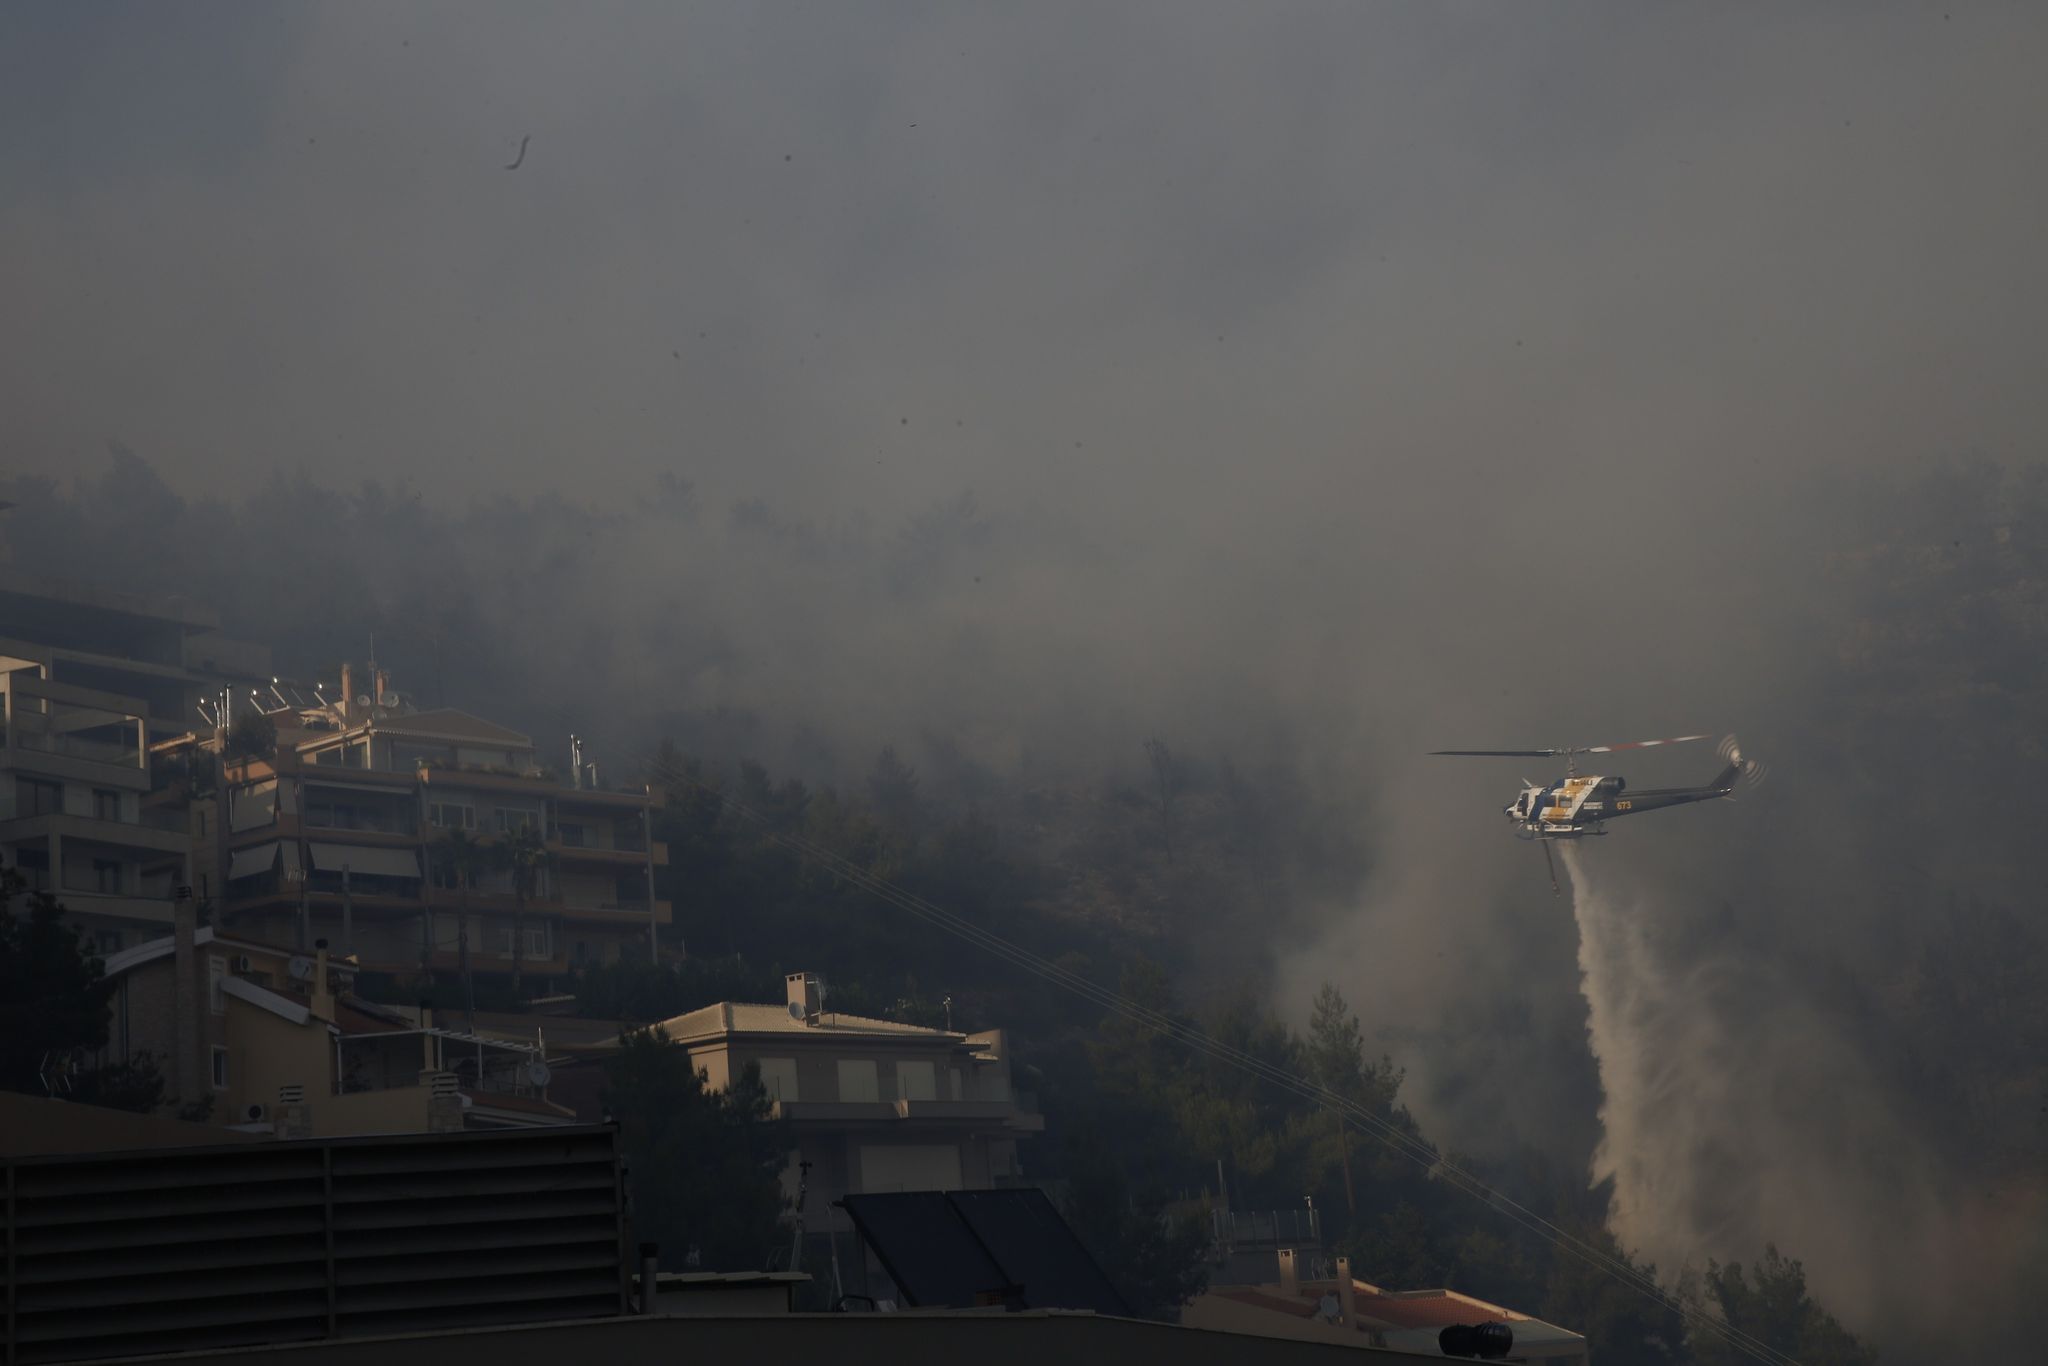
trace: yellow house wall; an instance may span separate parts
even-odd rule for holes
[[[280,1087],[289,1084],[301,1085],[307,1102],[316,1103],[333,1092],[333,1044],[325,1023],[313,1018],[299,1026],[247,1002],[229,996],[227,1002],[225,1038],[228,1051],[229,1086],[226,1094],[231,1108],[224,1115],[216,1110],[215,1119],[229,1123],[240,1122],[250,1104],[261,1104],[271,1111],[278,1103]]]

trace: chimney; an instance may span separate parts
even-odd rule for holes
[[[196,954],[196,905],[188,891],[174,900],[174,1022],[177,1056],[173,1072],[179,1100],[193,1104],[206,1095],[211,1076],[201,1066],[199,976]]]
[[[653,1314],[659,1301],[658,1276],[658,1244],[654,1242],[639,1243],[640,1267],[638,1282],[639,1313]]]
[[[1343,1323],[1348,1327],[1356,1326],[1356,1285],[1352,1275],[1349,1257],[1339,1256],[1336,1260],[1336,1272],[1338,1280],[1338,1295],[1340,1311]]]
[[[355,711],[354,670],[352,663],[344,662],[341,667],[340,683],[342,696],[341,709],[344,717],[353,720]]]
[[[1299,1285],[1296,1250],[1291,1248],[1283,1248],[1278,1250],[1279,1278],[1280,1295],[1287,1298],[1296,1298],[1299,1293]]]
[[[314,1017],[333,1024],[335,1017],[335,1002],[329,985],[328,968],[328,941],[323,937],[315,941],[316,955],[309,1007]]]
[[[423,1067],[426,1072],[437,1071],[437,1060],[435,1056],[435,1040],[431,1034],[423,1033],[422,1037],[424,1050]],[[418,1005],[419,1027],[422,1031],[430,1030],[433,1025],[433,1012],[429,1001],[422,999]]]
[[[806,972],[787,974],[786,981],[789,1012],[793,1018],[801,1019],[806,1025],[816,1025],[819,1016],[821,1004],[820,984],[817,975]]]
[[[383,705],[385,697],[390,693],[390,676],[388,668],[376,668],[373,678],[374,689],[373,702],[377,705]]]

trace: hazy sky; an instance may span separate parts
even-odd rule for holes
[[[1523,513],[1659,514],[1731,480],[1767,490],[1770,466],[1809,459],[1917,459],[1936,449],[2005,446],[2043,417],[2027,353],[2042,296],[2043,17],[2035,6],[1171,4],[460,5],[14,5],[0,21],[0,182],[7,186],[0,437],[15,468],[63,474],[122,438],[190,491],[299,467],[331,480],[405,479],[434,496],[553,485],[602,502],[630,499],[662,469],[687,472],[717,501],[761,489],[817,507],[898,508],[957,485],[1135,516],[1137,529],[1208,535],[1402,497],[1416,515],[1486,528]]]

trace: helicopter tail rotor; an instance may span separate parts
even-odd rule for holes
[[[1719,752],[1724,761],[1737,769],[1741,781],[1752,790],[1761,787],[1769,775],[1769,767],[1758,760],[1743,755],[1735,736],[1731,734],[1722,740],[1719,747]]]

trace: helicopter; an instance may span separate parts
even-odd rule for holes
[[[1431,752],[1433,756],[1470,757],[1566,757],[1566,776],[1546,785],[1525,778],[1521,795],[1503,809],[1519,839],[1543,842],[1554,894],[1559,890],[1547,842],[1606,834],[1606,820],[1685,804],[1732,797],[1738,782],[1761,783],[1766,771],[1757,760],[1744,758],[1733,734],[1725,738],[1718,747],[1725,766],[1709,783],[1698,787],[1631,790],[1620,776],[1582,775],[1577,772],[1577,757],[1582,754],[1603,754],[1707,740],[1710,735],[1691,735],[1662,739],[1590,746],[1521,750],[1452,750]]]

